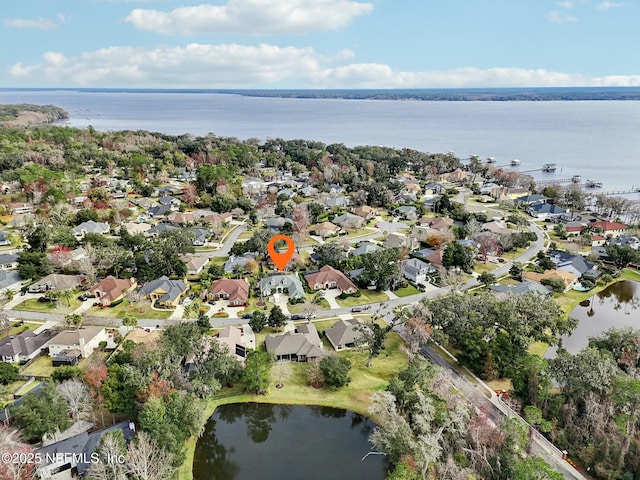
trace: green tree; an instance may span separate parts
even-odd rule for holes
[[[483,284],[487,286],[494,285],[497,281],[495,274],[485,271],[486,272],[482,272],[478,277],[478,280]]]
[[[254,332],[259,333],[266,327],[268,323],[267,316],[264,312],[258,310],[253,313],[253,317],[250,319],[249,324]]]
[[[363,269],[358,279],[361,284],[369,286],[374,286],[379,290],[384,290],[391,289],[396,285],[400,278],[400,265],[401,253],[399,248],[390,248],[379,252],[365,254],[361,256],[361,266]]]
[[[287,318],[280,307],[277,305],[271,309],[267,322],[269,326],[273,328],[278,329],[282,328],[287,322]]]
[[[374,321],[364,324],[360,324],[356,327],[359,331],[360,335],[356,341],[356,344],[360,350],[366,351],[368,354],[366,365],[367,369],[371,366],[373,359],[379,356],[381,352],[385,348],[384,344],[392,326],[382,327],[376,322]]]
[[[37,280],[51,273],[52,270],[51,265],[45,253],[24,251],[20,253],[20,254],[17,260],[18,266],[18,272],[22,278]]]
[[[474,255],[472,247],[467,247],[456,241],[455,241],[448,244],[445,248],[443,255],[443,265],[447,268],[458,267],[466,273],[471,273],[474,265]]]
[[[48,227],[41,223],[33,230],[33,232],[27,236],[27,242],[29,245],[29,252],[35,253],[39,252],[40,253],[46,252],[47,247],[48,243],[49,233]]]
[[[531,450],[534,436],[535,432],[535,428],[537,425],[542,432],[547,433],[551,431],[552,427],[552,423],[549,421],[543,418],[541,410],[533,405],[529,405],[524,408],[524,414],[525,420],[530,424],[529,433],[529,439],[527,448],[527,452]]]
[[[104,400],[104,404],[107,409],[112,412],[123,416],[136,418],[137,414],[137,408],[136,385],[132,384],[132,377],[127,375],[131,367],[128,365],[121,365],[114,363],[107,368],[108,375],[102,385],[101,390]]]
[[[122,325],[128,327],[133,327],[135,328],[138,324],[138,318],[132,315],[125,315],[122,319]]]
[[[261,395],[266,394],[271,378],[270,370],[271,372],[272,358],[267,352],[257,351],[250,351],[246,358],[245,367],[242,379],[248,391],[255,394]]]
[[[69,427],[72,423],[67,412],[67,404],[57,391],[53,383],[45,382],[42,388],[36,393],[32,393],[25,396],[22,404],[12,410],[12,414],[15,419],[16,425],[21,428],[26,439],[33,442],[41,440],[42,436],[46,434],[52,434],[58,431],[63,431]]]
[[[83,370],[78,367],[74,366],[62,366],[55,368],[51,375],[52,380],[57,383],[61,383],[66,380],[79,379],[83,378]]]
[[[209,318],[206,313],[205,311],[199,310],[198,313],[196,323],[202,332],[204,333],[211,329],[211,324]]]
[[[517,262],[513,262],[509,270],[509,273],[511,277],[519,281],[521,281],[522,280],[523,268],[521,263]]]
[[[518,459],[514,465],[512,470],[512,474],[511,478],[519,480],[562,480],[565,478],[561,473],[554,470],[545,460],[540,457],[529,457],[529,456],[522,459]]]
[[[631,263],[638,264],[640,263],[640,251],[632,249],[630,246],[611,245],[604,248],[608,259],[611,261],[620,269],[624,268]]]
[[[330,355],[323,358],[320,362],[320,367],[326,383],[335,389],[348,385],[351,381],[349,374],[351,367],[351,362],[348,358],[335,355]]]
[[[70,326],[74,326],[75,328],[79,328],[83,322],[83,318],[81,314],[75,314],[71,313],[73,314],[68,314],[64,316],[65,325]]]
[[[7,385],[17,380],[19,376],[19,371],[18,367],[12,364],[5,362],[0,362],[0,385]]]

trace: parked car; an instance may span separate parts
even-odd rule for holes
[[[77,297],[78,300],[83,301],[87,300],[89,297],[84,294],[82,294]]]
[[[216,305],[216,301],[212,300],[211,300],[207,302],[209,305]]]
[[[292,314],[290,317],[291,320],[299,320],[306,319],[306,316],[303,314]]]
[[[189,297],[184,300],[183,305],[186,306],[190,305],[193,301],[193,299]]]
[[[244,319],[251,319],[253,318],[253,314],[251,313],[247,313],[243,314],[241,318]]]
[[[354,313],[365,311],[370,309],[370,306],[368,305],[359,307],[354,307],[350,310]]]

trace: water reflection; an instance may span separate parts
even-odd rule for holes
[[[568,336],[562,337],[562,344],[570,353],[575,354],[588,345],[588,337],[596,337],[610,328],[618,328],[629,326],[640,329],[640,315],[632,314],[640,308],[640,282],[629,281],[625,280],[613,284],[589,299],[581,303],[571,312],[570,316],[578,320],[578,327]],[[544,356],[548,358],[555,358],[556,348],[550,348]]]
[[[383,456],[370,456],[364,461],[360,460],[371,448],[368,438],[375,426],[371,421],[355,413],[333,408],[304,406],[256,404],[220,405],[206,426],[205,431],[196,446],[193,471],[195,480],[274,480],[303,478],[307,480],[384,480],[387,467]]]

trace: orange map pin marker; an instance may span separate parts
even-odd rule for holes
[[[270,239],[267,246],[267,250],[270,257],[277,268],[282,272],[291,259],[293,255],[295,247],[294,242],[291,238],[285,235],[276,235]],[[280,253],[275,250],[275,243],[280,240],[284,240],[287,244],[287,248],[286,252]]]

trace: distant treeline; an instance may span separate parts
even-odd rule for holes
[[[0,104],[0,121],[8,121],[10,122],[16,120],[27,112],[39,114],[39,117],[43,119],[42,123],[51,123],[69,117],[68,113],[62,108],[52,105],[43,105],[45,106],[28,104],[10,104],[6,105]]]
[[[219,92],[258,97],[340,99],[395,100],[430,101],[565,101],[588,100],[640,100],[640,87],[580,88],[538,88],[488,89],[414,89],[320,90],[240,90]]]

